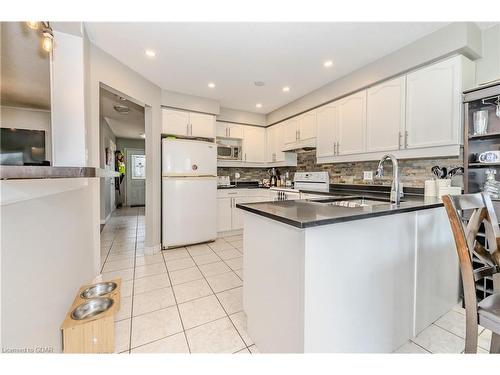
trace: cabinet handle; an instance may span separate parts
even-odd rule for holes
[[[405,134],[405,148],[408,148],[408,132],[406,129]]]
[[[339,155],[340,151],[340,145],[338,141],[337,143],[337,155]]]
[[[247,158],[247,154],[245,153],[244,161],[245,160],[246,162]]]
[[[298,140],[300,140],[300,128],[298,131]]]
[[[186,135],[189,135],[189,123],[187,123],[186,126]]]
[[[402,135],[401,131],[399,131],[398,136],[398,149],[401,149],[401,141]]]
[[[333,149],[333,154],[336,155],[336,142],[334,142]]]

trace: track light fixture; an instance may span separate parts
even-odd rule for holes
[[[42,47],[45,51],[50,53],[53,48],[53,40],[54,38],[53,31],[48,21],[26,21],[27,25],[30,29],[37,30],[41,28],[42,42]]]

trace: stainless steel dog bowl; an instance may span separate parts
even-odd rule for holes
[[[80,294],[81,298],[87,299],[102,296],[111,292],[116,289],[117,285],[116,283],[112,282],[101,282],[85,289]]]
[[[81,320],[93,317],[104,312],[110,308],[114,303],[113,299],[106,297],[97,297],[89,299],[85,302],[81,304],[74,309],[71,314],[72,319],[77,320]]]

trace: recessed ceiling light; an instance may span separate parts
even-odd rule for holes
[[[290,91],[290,87],[288,86],[286,86],[282,88],[282,91],[285,92],[289,92]]]
[[[324,67],[328,68],[332,66],[333,66],[333,62],[332,60],[328,60],[324,62],[323,65]]]
[[[265,82],[261,81],[255,81],[254,84],[256,86],[261,87],[265,85]]]
[[[256,108],[262,108],[262,104],[261,103],[257,103],[256,106]]]
[[[155,51],[151,50],[146,50],[145,53],[148,57],[155,57],[156,55]]]
[[[208,83],[208,87],[212,89],[215,88],[216,85],[214,84],[216,83],[210,82]]]

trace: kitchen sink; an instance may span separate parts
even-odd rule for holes
[[[345,207],[350,208],[364,207],[380,205],[386,204],[390,204],[390,199],[378,198],[352,197],[340,197],[342,198],[336,197],[338,198],[316,199],[310,201],[313,202],[335,206]]]

